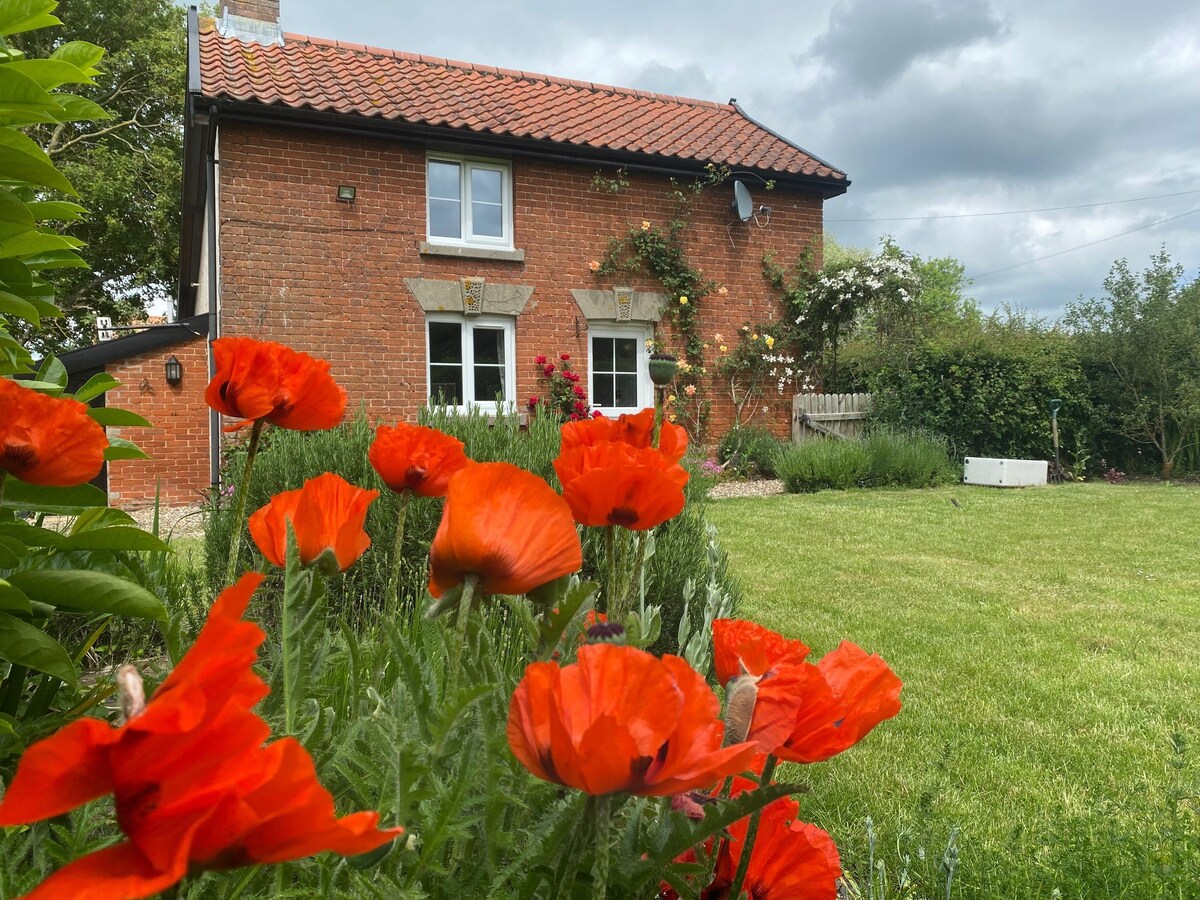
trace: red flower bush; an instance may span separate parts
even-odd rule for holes
[[[226,427],[229,432],[256,421],[264,421],[288,429],[304,431],[331,429],[341,421],[346,407],[346,392],[335,383],[329,372],[329,364],[280,344],[243,337],[229,337],[216,339],[212,345],[217,370],[205,393],[206,404],[223,415],[245,421]]]
[[[0,477],[7,473],[29,484],[66,487],[78,485],[93,479],[101,470],[108,441],[104,429],[87,414],[87,406],[73,399],[51,397],[20,385],[10,379],[0,378]]]
[[[433,428],[400,423],[393,427],[380,425],[368,452],[369,461],[389,489],[397,493],[407,490],[418,496],[431,497],[445,497],[450,477],[471,462],[464,453],[464,444],[457,439]]]
[[[307,481],[301,489],[276,494],[270,502],[252,515],[248,524],[251,535],[262,554],[276,566],[283,567],[286,561],[287,529],[289,522],[295,535],[302,565],[315,565],[327,574],[348,569],[370,545],[370,540],[363,527],[368,507],[378,495],[378,491],[358,488],[335,474],[327,473]]]
[[[118,729],[96,719],[79,719],[26,751],[0,806],[0,827],[50,819],[107,794],[115,795],[117,821],[127,840],[68,863],[27,896],[39,900],[143,898],[162,892],[191,872],[282,862],[328,850],[350,856],[368,852],[394,839],[403,829],[378,829],[378,814],[366,811],[337,819],[332,798],[317,780],[311,757],[295,739],[289,737],[264,746],[271,729],[251,709],[269,690],[252,668],[265,633],[241,616],[263,576],[249,573],[217,599],[194,645],[141,711]]]
[[[546,356],[536,356],[535,363],[541,367],[541,378],[547,382],[544,399],[531,398],[530,405],[531,410],[541,406],[561,420],[577,420],[587,413],[587,393],[579,383],[581,377],[571,369],[571,355],[563,352],[559,357],[560,367],[552,363],[544,365]]]
[[[667,796],[712,785],[725,776],[744,769],[754,755],[754,744],[744,743],[722,748],[724,728],[719,719],[719,702],[702,677],[683,660],[670,654],[660,659],[633,647],[597,643],[580,648],[577,663],[563,667],[551,661],[529,665],[511,700],[508,725],[508,741],[513,754],[535,777],[576,788],[592,795],[625,792],[646,796]]]

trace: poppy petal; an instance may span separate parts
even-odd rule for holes
[[[0,801],[0,826],[27,824],[60,815],[82,804],[112,792],[113,782],[107,752],[119,739],[120,731],[97,719],[79,719],[27,749],[21,758],[14,778]]]
[[[732,619],[718,619],[713,621],[714,664],[719,682],[724,685],[735,676],[747,672],[753,675],[762,675],[777,663],[786,662],[794,663],[802,661],[810,651],[802,642],[785,638],[780,634],[748,620]]]
[[[59,869],[26,896],[23,900],[134,900],[158,894],[181,880],[187,872],[186,857],[181,858],[179,865],[165,871],[156,868],[129,842],[124,842],[84,856]]]

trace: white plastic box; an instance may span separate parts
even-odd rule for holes
[[[964,470],[963,483],[970,484],[1003,487],[1019,487],[1045,485],[1048,481],[1048,462],[1039,460],[1023,460],[967,457],[964,462]]]

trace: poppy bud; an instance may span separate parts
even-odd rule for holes
[[[124,665],[118,670],[116,678],[123,719],[127,723],[142,713],[146,704],[143,682],[137,668],[131,665]]]
[[[725,688],[725,745],[743,742],[749,732],[757,699],[759,676],[743,673],[730,679]]]
[[[606,643],[621,645],[626,644],[626,630],[622,624],[603,621],[595,624],[585,630],[585,643],[589,644]]]

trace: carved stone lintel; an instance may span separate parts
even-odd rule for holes
[[[485,279],[481,277],[461,277],[460,282],[463,311],[465,315],[479,315],[483,310],[483,304],[485,292]]]
[[[615,288],[611,290],[572,289],[571,293],[584,317],[589,320],[612,321],[623,321],[655,323],[661,320],[669,299],[665,294],[637,291],[627,288]],[[620,308],[620,294],[625,291],[629,292],[628,318]]]
[[[487,314],[516,316],[521,314],[534,290],[533,286],[514,284],[487,282],[482,278],[464,277],[456,280],[411,278],[404,279],[405,284],[424,312],[455,312],[467,314]],[[478,283],[479,305],[478,311],[473,313],[467,309],[466,300],[468,291],[475,291],[474,283]]]

